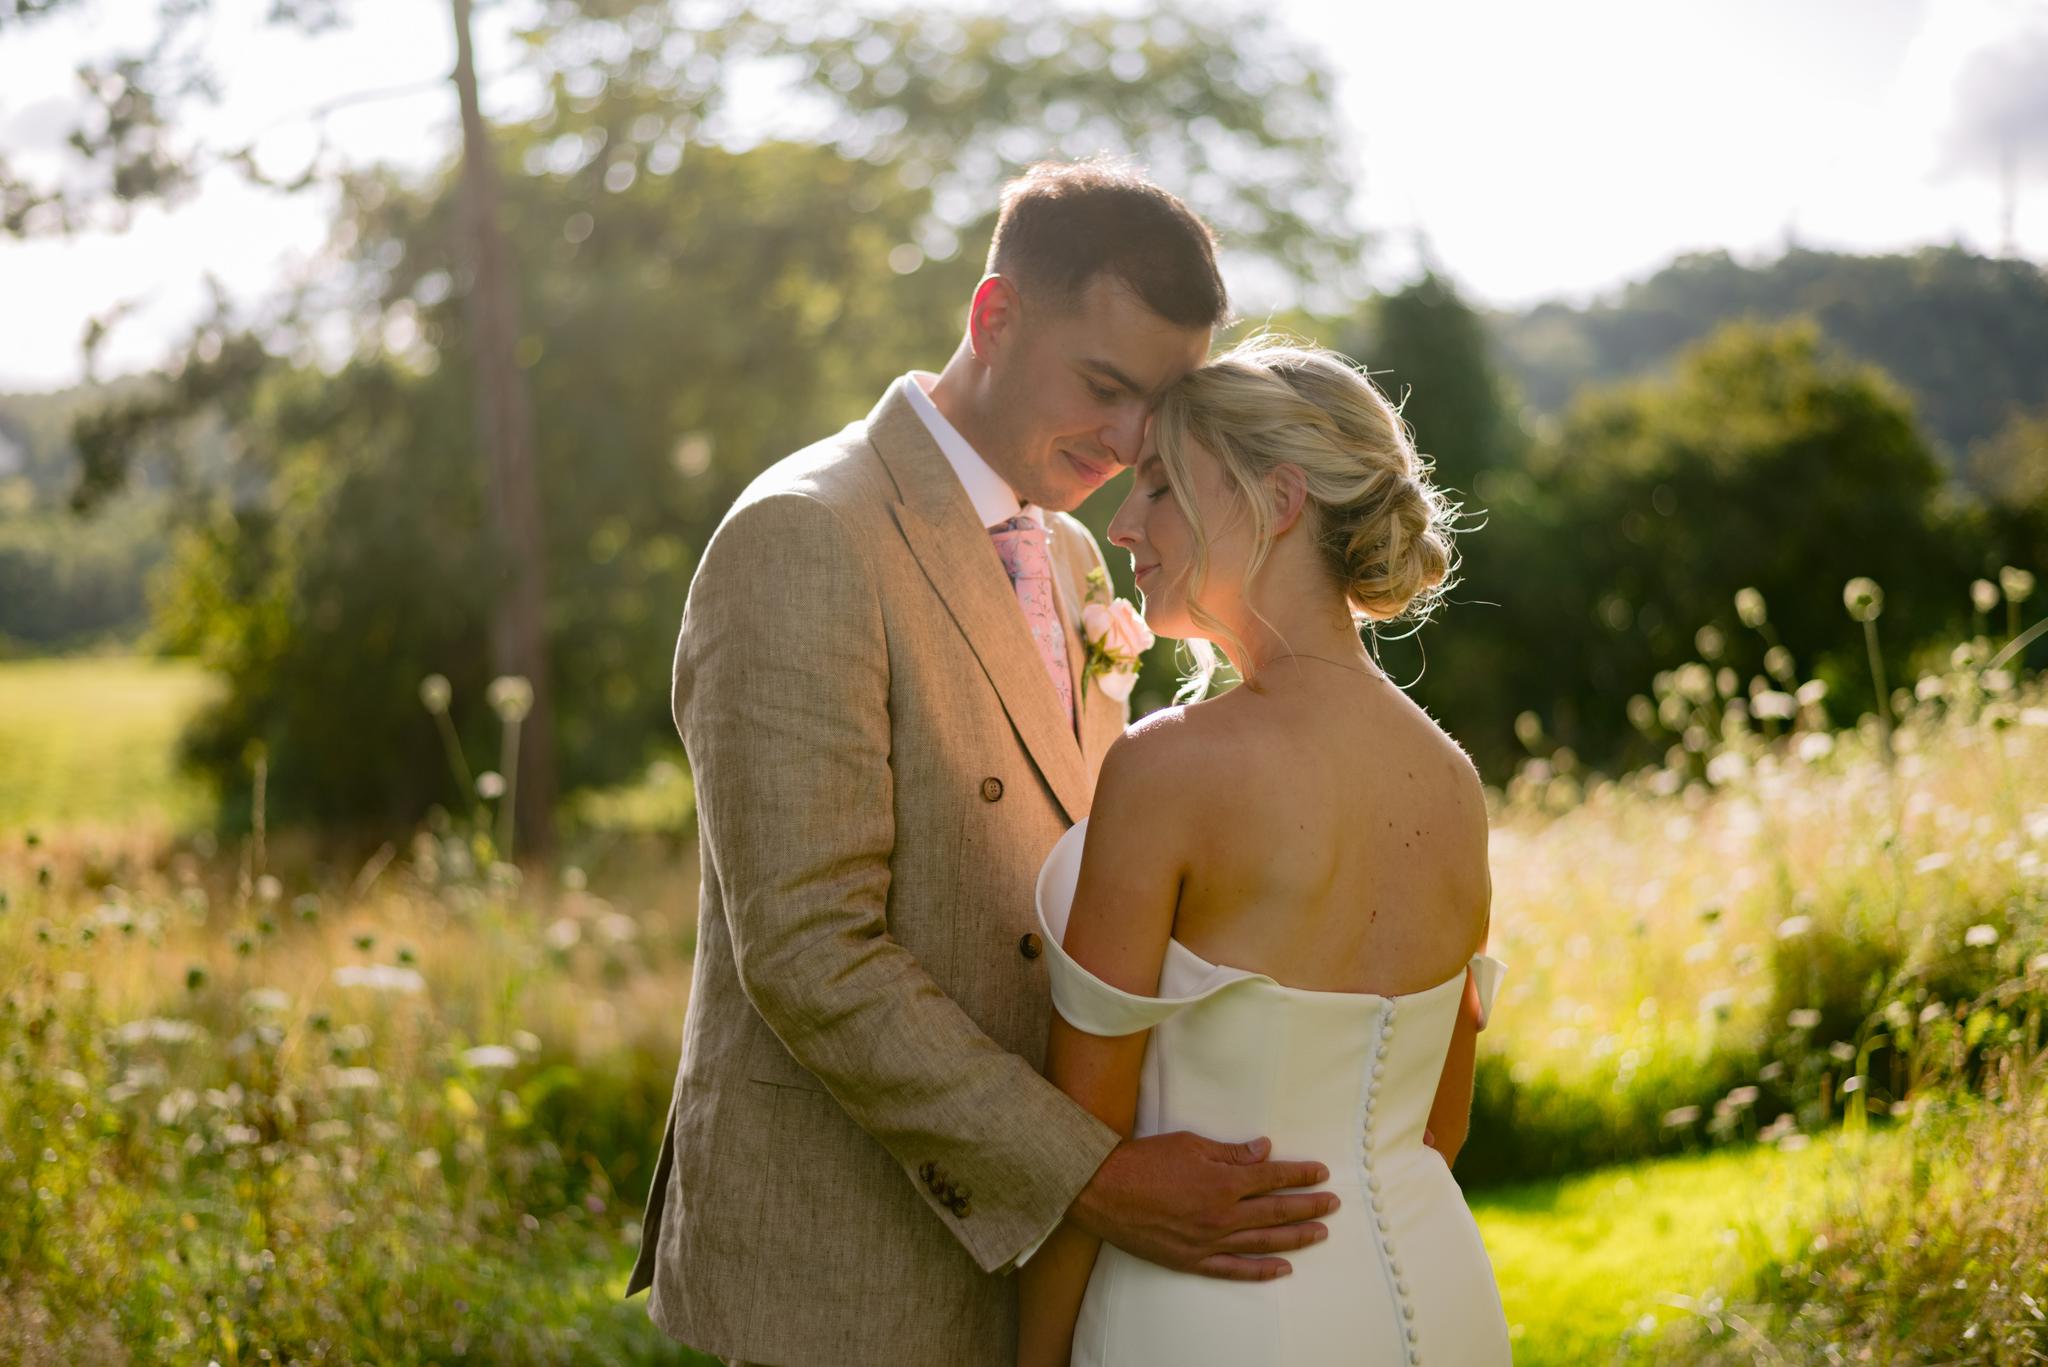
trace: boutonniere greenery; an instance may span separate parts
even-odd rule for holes
[[[1098,566],[1088,572],[1086,599],[1081,615],[1082,635],[1086,651],[1082,682],[1097,681],[1106,695],[1119,702],[1127,700],[1136,681],[1140,657],[1156,640],[1133,602],[1113,597],[1105,571]]]

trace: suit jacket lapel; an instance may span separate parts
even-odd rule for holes
[[[1010,583],[985,527],[981,526],[963,487],[907,399],[893,385],[868,419],[868,440],[894,479],[902,499],[893,510],[906,541],[930,583],[974,651],[1027,750],[1070,820],[1079,821],[1089,810],[1090,786],[1079,740],[1063,714]]]

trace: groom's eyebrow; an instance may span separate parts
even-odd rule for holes
[[[1085,358],[1080,364],[1116,384],[1134,396],[1145,397],[1146,392],[1144,388],[1108,361],[1095,358]]]

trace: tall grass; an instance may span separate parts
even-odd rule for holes
[[[144,828],[0,836],[0,1361],[674,1361],[640,1307],[619,1302],[676,1057],[695,929],[687,779],[666,770],[647,791],[585,802],[585,816],[629,814],[635,831],[588,843],[603,859],[548,869],[505,862],[497,814],[517,777],[477,774],[477,803],[359,859],[277,832],[228,850]],[[1704,1271],[1654,1281],[1684,1313],[1674,1338],[1650,1323],[1616,1344],[1617,1361],[2032,1361],[2043,1304],[2042,1005],[2048,998],[2048,688],[1995,665],[1999,641],[1971,640],[1892,695],[1889,737],[1876,717],[1830,730],[1819,680],[1800,680],[1775,639],[1762,676],[1740,680],[1704,632],[1700,660],[1662,676],[1630,712],[1669,746],[1662,764],[1617,778],[1589,773],[1529,725],[1533,757],[1493,801],[1496,953],[1511,966],[1483,1044],[1474,1126],[1458,1172],[1470,1189],[1665,1153],[1741,1144],[1767,1156],[1821,1145],[1865,1194],[1808,1200]],[[1578,1186],[1502,1187],[1493,1219],[1532,1214]],[[1514,1254],[1501,1280],[1564,1278],[1559,1252]],[[1535,1360],[1574,1361],[1592,1309],[1569,1343],[1521,1345]],[[1745,626],[1769,633],[1761,600],[1737,603]],[[1575,1294],[1646,1295],[1597,1276]],[[1655,1264],[1656,1232],[1641,1229],[1634,1259]],[[1701,1218],[1672,1205],[1672,1240]]]

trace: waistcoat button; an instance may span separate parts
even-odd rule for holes
[[[991,803],[998,801],[1003,796],[1004,786],[999,778],[991,776],[984,779],[980,786],[980,793],[984,800]]]
[[[1041,938],[1036,933],[1027,932],[1019,939],[1018,948],[1020,953],[1026,960],[1034,960],[1040,957],[1043,948]]]

